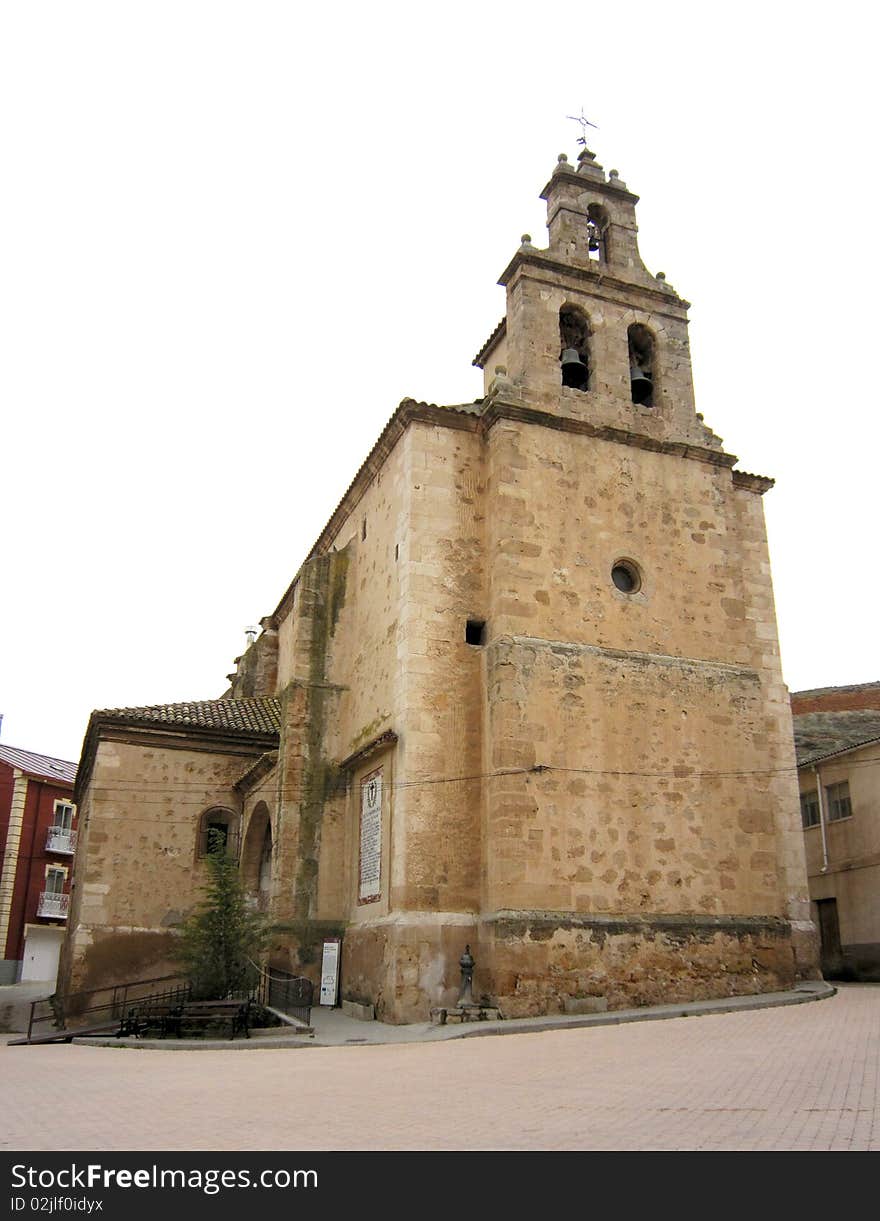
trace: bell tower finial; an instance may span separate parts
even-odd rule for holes
[[[583,107],[581,107],[581,112],[579,116],[566,116],[569,120],[577,122],[581,127],[582,134],[577,140],[578,144],[583,145],[585,152],[589,152],[587,136],[587,127],[598,130],[598,126],[586,118],[584,114]],[[592,158],[596,154],[590,154]]]

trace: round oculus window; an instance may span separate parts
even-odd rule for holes
[[[613,565],[611,572],[612,582],[617,589],[626,594],[634,594],[641,588],[641,577],[638,569],[635,564],[627,560],[620,560]]]

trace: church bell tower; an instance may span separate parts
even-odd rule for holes
[[[574,168],[562,153],[541,197],[547,201],[548,247],[539,250],[527,234],[499,281],[507,290],[507,316],[473,362],[485,371],[487,393],[501,368],[503,377],[523,403],[595,425],[633,430],[655,439],[720,449],[721,443],[696,415],[687,331],[687,306],[661,273],[653,276],[642,263],[638,248],[635,208],[638,200],[613,169],[607,177],[592,152],[585,148]]]
[[[540,249],[526,234],[499,280],[507,294],[507,313],[473,362],[484,370],[487,623],[485,657],[484,768],[488,776],[484,806],[481,955],[493,964],[493,992],[509,1012],[537,1012],[578,996],[604,997],[611,1006],[773,989],[815,972],[815,944],[807,900],[788,694],[782,679],[761,497],[774,481],[742,472],[695,409],[685,302],[665,279],[644,267],[637,245],[636,196],[585,147],[574,166],[562,155],[541,195],[547,204],[548,244]]]

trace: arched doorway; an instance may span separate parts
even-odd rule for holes
[[[272,871],[272,853],[273,847],[271,821],[268,808],[264,802],[259,802],[251,816],[245,838],[241,861],[241,874],[244,887],[251,900],[262,910],[267,910],[271,893]]]

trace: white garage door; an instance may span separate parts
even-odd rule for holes
[[[63,929],[32,927],[27,930],[24,951],[21,981],[51,981],[54,985],[57,975]]]

